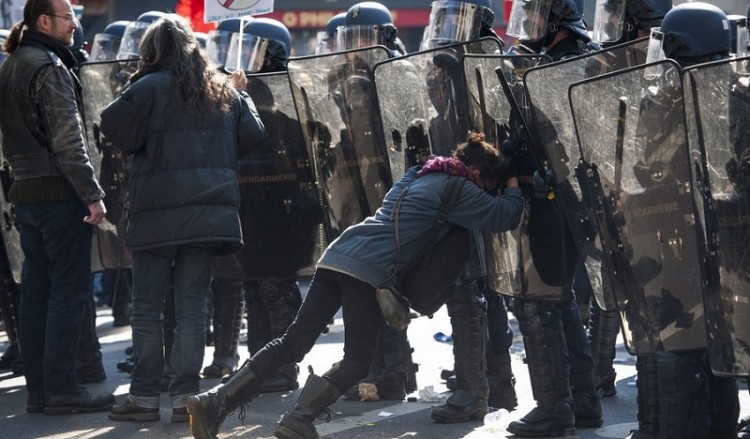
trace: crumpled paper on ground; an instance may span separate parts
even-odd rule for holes
[[[358,386],[360,401],[379,401],[379,396],[377,392],[377,386],[373,383],[359,383]]]
[[[419,390],[418,394],[421,400],[428,403],[435,402],[440,402],[444,397],[443,395],[435,391],[432,385],[423,388],[423,389]]]

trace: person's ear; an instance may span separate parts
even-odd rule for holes
[[[475,181],[481,181],[481,173],[479,169],[477,168],[472,168],[471,170],[472,176]]]

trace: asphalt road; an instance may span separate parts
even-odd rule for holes
[[[504,430],[508,423],[521,417],[534,407],[526,365],[523,361],[523,344],[516,326],[516,337],[512,350],[519,406],[516,410],[487,425],[482,420],[458,424],[436,424],[429,419],[430,410],[436,403],[403,401],[354,402],[341,399],[332,406],[333,414],[330,423],[319,423],[317,428],[321,437],[337,439],[363,438],[368,439],[401,438],[455,438],[476,439],[513,437]],[[53,438],[57,439],[122,438],[191,438],[188,424],[170,424],[171,409],[167,395],[162,397],[161,422],[127,423],[109,421],[105,413],[60,416],[30,415],[25,413],[24,379],[0,370],[0,438]],[[452,368],[452,347],[450,343],[435,341],[436,332],[451,333],[448,315],[441,309],[433,319],[416,318],[409,328],[410,341],[415,350],[414,359],[419,364],[418,383],[420,389],[430,386],[445,397],[447,390],[439,375],[442,368]],[[605,425],[597,429],[577,429],[575,438],[624,438],[636,425],[635,358],[629,355],[619,342],[616,362],[618,394],[604,399]],[[301,390],[291,392],[261,395],[250,404],[243,422],[235,414],[228,418],[220,433],[219,438],[272,438],[274,426],[284,412],[290,408]],[[107,375],[106,382],[87,386],[91,392],[106,391],[114,392],[120,402],[126,397],[129,385],[129,376],[117,370],[116,363],[125,358],[124,351],[130,344],[130,327],[114,328],[109,309],[100,309],[97,321]],[[317,373],[322,373],[342,357],[343,327],[338,318],[327,333],[321,336],[312,351],[300,364],[302,384],[310,367]],[[742,383],[740,395],[745,415],[750,409],[750,396]],[[217,384],[218,379],[203,379],[201,389],[208,389]],[[205,365],[210,364],[212,352],[210,347],[206,349]],[[7,339],[0,335],[0,349],[7,347]],[[247,356],[246,346],[241,346],[243,361]]]

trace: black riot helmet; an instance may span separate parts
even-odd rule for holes
[[[207,45],[208,37],[209,36],[205,33],[201,32],[194,32],[194,36],[200,47],[205,50]]]
[[[590,38],[582,15],[583,5],[581,0],[515,0],[512,7],[511,14],[506,33],[524,42],[539,42],[543,47],[551,43],[558,32],[563,29],[567,29],[580,41],[589,42]]]
[[[277,20],[262,17],[251,20],[244,27],[242,37],[241,59],[240,64],[245,71],[252,73],[264,73],[285,71],[287,62],[290,56],[291,46],[291,35],[287,27]],[[235,34],[232,38],[225,67],[229,71],[236,67],[238,48],[240,40],[240,34]]]
[[[324,31],[318,32],[317,37],[317,42],[315,52],[315,54],[324,54],[333,52],[335,50],[336,42],[337,28],[345,24],[346,13],[342,12],[331,17],[327,23]]]
[[[432,2],[429,23],[423,35],[421,49],[429,49],[457,42],[473,41],[485,36],[497,36],[493,29],[495,17],[490,0],[440,0]]]
[[[142,14],[134,21],[128,24],[121,41],[116,58],[119,60],[135,59],[140,57],[139,48],[141,40],[146,29],[154,22],[160,18],[164,17],[166,13],[158,11],[149,11]]]
[[[91,50],[90,61],[106,61],[115,59],[123,36],[129,21],[121,20],[110,23],[106,26],[103,32],[95,35]]]
[[[687,66],[710,61],[728,58],[731,51],[731,34],[730,27],[726,14],[716,6],[701,2],[692,2],[679,5],[670,10],[664,17],[661,27],[652,29],[647,58],[651,62],[664,57],[673,59],[683,66]]]
[[[599,43],[612,45],[640,38],[639,31],[649,31],[654,27],[659,27],[665,15],[672,7],[671,0],[597,0],[593,31],[593,40]]]
[[[344,25],[337,27],[337,41],[336,50],[340,51],[382,45],[393,51],[398,51],[395,41],[397,37],[397,29],[393,22],[392,16],[388,8],[378,2],[361,2],[350,7],[345,16]]]

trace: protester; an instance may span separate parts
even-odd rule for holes
[[[165,362],[162,320],[165,296],[173,268],[176,325],[170,363],[175,375],[168,388],[173,410],[172,422],[186,422],[185,398],[199,392],[200,370],[204,356],[206,299],[210,286],[212,255],[237,251],[243,243],[238,213],[239,191],[236,170],[238,148],[249,148],[265,135],[252,100],[239,94],[225,76],[211,67],[205,54],[200,48],[188,23],[177,15],[166,15],[150,25],[143,35],[140,46],[141,68],[131,77],[130,84],[102,113],[101,130],[114,145],[133,157],[130,171],[125,223],[125,240],[133,255],[133,308],[131,322],[136,360],[128,399],[111,410],[109,419],[123,421],[151,421],[160,419],[159,410],[160,385]],[[236,88],[244,88],[246,79],[241,73],[232,77]]]
[[[213,438],[228,413],[261,393],[260,386],[264,379],[275,373],[279,365],[302,360],[338,310],[342,308],[345,329],[344,358],[321,376],[311,374],[299,398],[292,409],[281,420],[275,434],[279,438],[317,437],[312,423],[320,413],[368,372],[382,319],[374,290],[389,278],[395,267],[398,249],[401,269],[419,253],[441,208],[443,191],[452,175],[464,179],[455,203],[446,213],[448,223],[471,229],[483,229],[498,232],[512,229],[519,223],[522,205],[516,177],[508,178],[506,196],[493,196],[487,192],[495,189],[502,178],[497,171],[502,162],[499,152],[483,140],[483,135],[474,133],[459,147],[452,158],[436,157],[421,167],[413,167],[393,186],[374,215],[346,229],[326,250],[320,259],[308,292],[296,318],[285,334],[269,343],[246,363],[227,383],[188,399],[192,434],[197,438]],[[397,239],[394,218],[396,212],[399,226]],[[393,208],[403,193],[398,211]]]
[[[95,177],[89,158],[82,121],[80,87],[73,71],[76,59],[70,49],[78,25],[69,0],[37,0],[25,3],[22,21],[14,25],[4,47],[10,55],[0,68],[0,93],[6,101],[15,104],[0,106],[0,126],[3,136],[3,157],[9,161],[15,173],[8,197],[15,207],[24,257],[19,318],[20,322],[19,335],[28,395],[26,411],[30,413],[65,414],[108,410],[115,401],[112,395],[91,396],[78,382],[75,372],[75,356],[85,309],[90,298],[92,228],[103,220],[106,210],[102,200],[105,195]]]

